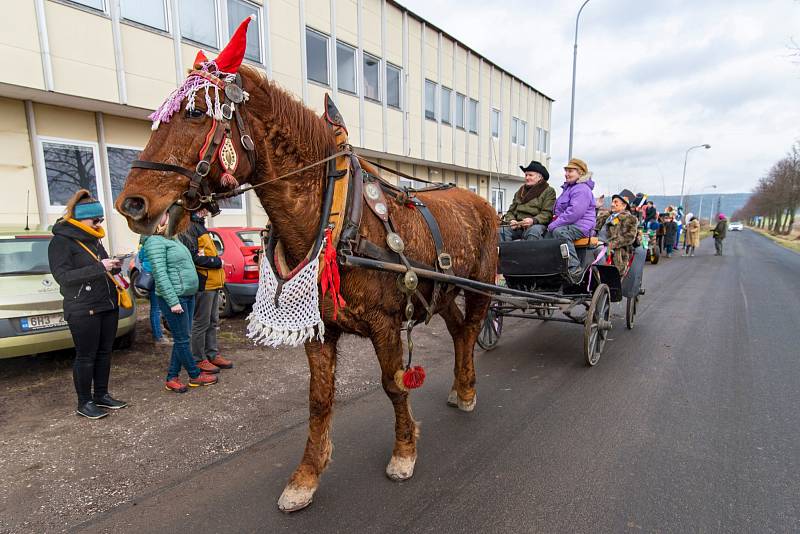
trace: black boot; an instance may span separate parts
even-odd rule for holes
[[[94,401],[90,401],[79,405],[76,411],[77,414],[92,419],[98,419],[104,417],[108,415],[108,413],[97,406]]]
[[[123,408],[127,406],[126,402],[114,399],[110,394],[107,393],[101,397],[98,397],[93,400],[95,404],[100,407],[112,409],[119,409]]]

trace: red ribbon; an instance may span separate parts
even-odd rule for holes
[[[334,307],[333,320],[337,319],[339,309],[345,307],[346,303],[340,293],[340,275],[338,266],[336,249],[333,244],[331,229],[327,228],[325,231],[326,244],[323,255],[323,264],[321,274],[321,289],[323,297],[330,290]]]

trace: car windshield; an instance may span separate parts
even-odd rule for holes
[[[50,273],[48,257],[48,247],[51,240],[47,237],[17,237],[13,239],[0,239],[0,276],[31,274],[45,274]]]
[[[237,232],[237,235],[245,246],[260,246],[261,244],[260,231],[245,231]]]

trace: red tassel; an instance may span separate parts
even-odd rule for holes
[[[403,374],[403,385],[408,389],[413,389],[421,387],[423,385],[425,378],[425,369],[421,366],[408,367]]]
[[[233,189],[239,185],[238,181],[233,175],[226,172],[222,174],[221,181],[222,185],[230,189]]]
[[[323,262],[320,283],[323,297],[330,290],[334,306],[333,320],[336,320],[338,316],[338,310],[345,307],[346,303],[340,293],[340,275],[338,267],[337,256],[336,250],[332,242],[332,233],[329,227],[325,231],[326,246],[323,255]]]

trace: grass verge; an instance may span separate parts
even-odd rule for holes
[[[793,233],[788,236],[782,236],[774,235],[763,229],[748,227],[750,229],[767,237],[782,246],[786,248],[800,253],[800,241],[797,235]]]

